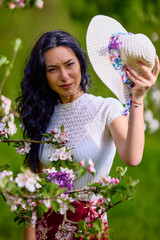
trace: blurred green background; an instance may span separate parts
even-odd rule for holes
[[[130,32],[138,33],[140,32],[146,34],[153,42],[156,48],[158,56],[160,56],[159,40],[160,32],[160,1],[144,0],[124,0],[122,1],[114,0],[46,0],[43,9],[39,10],[35,8],[29,9],[17,9],[15,12],[4,7],[0,7],[0,54],[6,56],[10,61],[13,54],[13,48],[10,42],[18,37],[22,39],[23,47],[19,52],[13,69],[3,89],[2,94],[13,100],[18,96],[20,83],[26,59],[32,47],[36,40],[42,33],[55,29],[60,29],[68,31],[78,39],[82,47],[86,52],[85,35],[89,22],[94,15],[100,14],[107,15],[116,19]],[[134,194],[134,200],[123,203],[110,211],[108,215],[110,229],[112,230],[110,235],[112,240],[160,240],[160,207],[159,205],[160,199],[160,130],[154,134],[150,135],[146,133],[146,141],[143,159],[140,165],[135,168],[129,167],[129,173],[132,177],[139,178],[140,182]],[[22,226],[18,226],[13,221],[14,214],[10,212],[9,208],[0,197],[0,240],[12,240],[23,239]],[[17,171],[22,164],[23,158],[18,156],[13,148],[1,143],[0,146],[0,165],[7,163],[11,163],[11,169]],[[92,85],[90,92],[96,95],[101,95],[105,97],[113,95],[98,79],[90,65],[88,70],[92,76]],[[117,154],[111,172],[111,176],[113,176],[117,165],[124,166]],[[0,82],[4,75],[5,67],[3,66],[0,72]],[[20,129],[14,138],[21,137]]]

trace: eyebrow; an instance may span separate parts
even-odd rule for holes
[[[73,58],[69,59],[65,62],[63,63],[64,65],[70,62],[75,60],[76,59]],[[57,65],[50,65],[46,66],[47,68],[52,67],[57,67]]]

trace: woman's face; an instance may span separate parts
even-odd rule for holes
[[[46,75],[47,81],[51,89],[58,93],[63,104],[64,103],[70,102],[76,99],[81,95],[83,94],[83,92],[80,86],[81,78],[81,68],[78,59],[74,53],[70,48],[62,46],[58,46],[60,47],[53,48],[49,50],[44,53],[44,57],[46,65]]]

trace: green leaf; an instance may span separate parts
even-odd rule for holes
[[[120,175],[118,176],[123,177],[124,176],[128,169],[127,167],[124,168],[119,166],[116,168],[116,172]]]
[[[15,147],[19,147],[21,145],[18,143],[16,143],[12,146]]]
[[[86,222],[81,219],[80,221],[79,219],[78,226],[79,230],[85,231],[86,229]]]
[[[102,227],[103,224],[101,220],[99,219],[100,218],[96,219],[93,223],[95,230],[99,231]]]
[[[29,223],[26,219],[24,222],[25,227],[29,227]]]
[[[17,224],[19,225],[23,223],[24,221],[25,223],[25,219],[23,218],[21,218],[18,222]]]
[[[88,228],[89,233],[94,234],[98,233],[97,232],[97,230],[95,228],[91,227]]]
[[[68,189],[66,188],[62,188],[60,189],[61,188],[57,189],[55,196],[57,196],[63,193]]]
[[[88,234],[84,236],[86,237],[84,239],[86,240],[90,240],[90,236]]]
[[[71,205],[70,204],[69,208],[74,214],[75,212],[75,208]]]
[[[6,164],[1,166],[0,167],[0,172],[2,172],[2,171],[7,169],[11,166],[7,164]]]
[[[14,222],[18,221],[20,218],[21,217],[17,216],[14,218]]]
[[[51,200],[51,205],[53,210],[56,212],[58,212],[58,211],[60,207],[59,203],[57,201],[53,200],[52,202]]]
[[[42,208],[40,207],[39,206],[37,213],[37,217],[40,218],[42,217],[44,212]]]
[[[62,133],[64,130],[64,125],[62,124],[60,128]]]
[[[80,177],[84,175],[86,171],[86,170],[82,168],[78,169],[78,177]]]
[[[31,210],[27,210],[26,213],[26,215],[30,217],[31,219],[32,215],[32,211]]]

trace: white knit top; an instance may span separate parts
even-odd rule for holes
[[[89,158],[91,158],[95,165],[96,172],[94,176],[89,173],[87,173],[82,177],[75,181],[74,185],[76,189],[86,186],[89,181],[90,180],[94,182],[98,181],[102,176],[107,176],[109,173],[112,165],[116,150],[115,145],[110,134],[109,130],[109,126],[112,121],[116,118],[122,114],[123,108],[122,104],[117,100],[113,98],[107,98],[97,97],[90,94],[85,93],[73,102],[65,104],[58,103],[56,106],[49,125],[47,131],[50,131],[55,128],[59,128],[63,123],[65,131],[67,131],[70,139],[68,143],[69,146],[75,148],[71,151],[76,162],[77,161],[84,160],[84,162],[87,166]],[[47,144],[43,146],[42,150],[40,153],[40,160],[44,167],[49,167],[51,162],[48,158],[51,154],[52,148]]]

